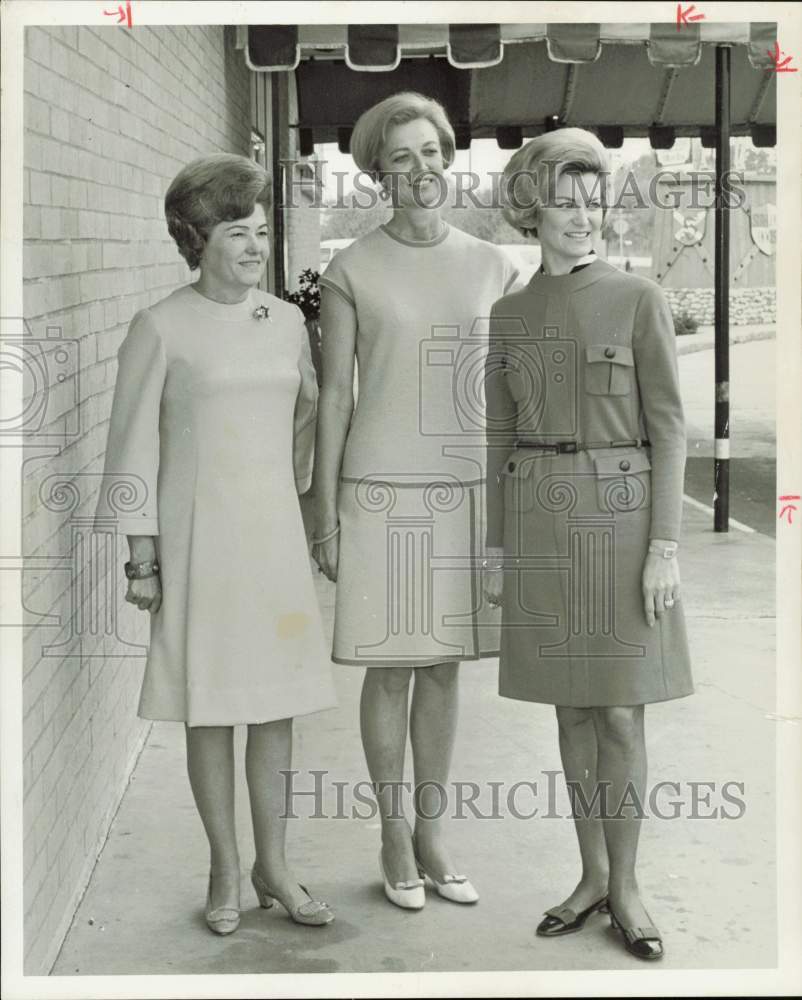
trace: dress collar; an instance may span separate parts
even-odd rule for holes
[[[572,268],[568,273],[571,274],[575,273],[593,263],[598,259],[595,251],[591,251],[591,252],[582,257]],[[547,274],[542,263],[537,273]],[[548,275],[551,277],[556,277],[553,275]]]

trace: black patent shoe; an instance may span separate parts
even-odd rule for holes
[[[649,926],[634,928],[626,928],[621,925],[610,908],[611,926],[622,934],[625,948],[629,953],[642,960],[655,960],[663,958],[664,952],[662,939],[658,930],[653,926]]]
[[[589,916],[597,911],[602,912],[607,912],[607,897],[603,897],[578,914],[569,907],[565,906],[554,907],[544,912],[545,916],[536,929],[536,934],[540,936],[551,937],[577,932],[581,930]]]

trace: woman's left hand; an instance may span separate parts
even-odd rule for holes
[[[646,556],[642,576],[642,590],[644,602],[644,611],[649,627],[653,627],[657,619],[670,612],[680,598],[680,576],[677,558],[665,559],[660,555],[651,553]]]

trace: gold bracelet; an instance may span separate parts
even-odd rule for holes
[[[332,531],[320,538],[311,538],[311,545],[321,545],[337,536],[340,531],[340,527],[338,524]]]
[[[491,572],[495,571],[499,571],[504,569],[504,565],[503,561],[502,561],[495,565],[489,565],[489,560],[485,558],[481,560],[480,566],[483,570]]]

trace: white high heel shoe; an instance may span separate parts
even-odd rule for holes
[[[422,878],[407,881],[397,882],[394,886],[389,883],[383,863],[382,853],[380,849],[379,856],[379,866],[383,881],[385,894],[389,901],[402,908],[411,909],[422,909],[425,903],[424,883]]]
[[[468,904],[476,903],[479,899],[479,894],[465,875],[445,874],[441,883],[425,867],[416,853],[415,858],[420,878],[426,876],[431,880],[440,896],[455,903]]]

